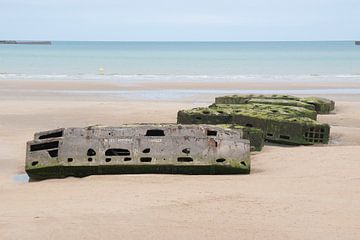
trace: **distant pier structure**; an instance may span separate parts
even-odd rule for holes
[[[51,45],[51,41],[24,41],[8,40],[0,40],[0,44],[27,44],[44,45]]]
[[[355,45],[360,45],[360,41],[355,41]]]

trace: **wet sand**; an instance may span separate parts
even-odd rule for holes
[[[232,90],[237,89],[246,89],[257,90],[268,89],[277,90],[300,89],[323,89],[360,88],[358,81],[354,80],[344,80],[340,82],[334,81],[327,81],[321,80],[316,82],[308,80],[291,82],[283,80],[275,81],[266,81],[262,80],[258,81],[238,80],[234,80],[224,83],[224,81],[214,80],[191,81],[187,80],[181,81],[162,81],[158,80],[146,81],[117,81],[111,80],[107,81],[99,80],[79,80],[75,81],[63,80],[15,80],[0,80],[0,84],[3,90],[56,90],[60,91],[69,90],[79,90],[86,91],[96,90],[100,91],[113,90],[160,90],[169,89],[184,90],[203,89],[207,90],[222,89],[228,89]]]
[[[24,172],[25,143],[32,138],[34,132],[53,128],[99,124],[116,126],[122,123],[147,122],[176,122],[176,113],[179,109],[210,104],[216,94],[193,95],[185,99],[178,98],[165,100],[122,97],[110,95],[105,97],[94,93],[85,95],[75,92],[65,93],[58,90],[114,90],[114,83],[95,82],[91,84],[63,82],[46,83],[39,81],[19,84],[1,80],[0,87],[0,239],[198,239],[360,239],[360,98],[358,94],[323,95],[336,100],[337,107],[334,114],[320,116],[319,121],[331,123],[331,143],[326,146],[291,146],[267,145],[263,151],[252,155],[252,170],[251,175],[210,176],[162,175],[122,175],[92,176],[84,178],[71,178],[25,183],[14,181],[13,177]],[[222,89],[288,89],[317,89],[317,85],[297,82],[290,85],[265,83],[238,83],[234,85],[222,83]],[[171,89],[197,89],[200,85],[196,83],[162,85],[156,82],[131,88],[134,93],[138,90],[156,90]],[[352,83],[336,84],[327,86],[318,85],[318,89],[329,88],[360,88],[360,84]],[[202,89],[211,89],[217,86],[210,83]],[[125,89],[121,84],[115,89]]]

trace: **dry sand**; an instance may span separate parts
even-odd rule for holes
[[[72,178],[26,183],[14,182],[13,177],[24,172],[25,142],[31,139],[34,132],[60,127],[83,126],[92,124],[117,125],[128,122],[175,122],[177,109],[192,107],[197,104],[210,104],[214,96],[209,94],[202,102],[195,96],[191,99],[163,101],[136,99],[132,101],[115,98],[103,98],[96,95],[86,96],[76,94],[42,93],[44,89],[62,90],[73,89],[114,89],[113,84],[100,83],[78,84],[56,82],[52,85],[36,82],[23,84],[0,81],[0,240],[15,239],[152,239],[338,239],[360,239],[360,95],[336,95],[330,96],[337,101],[336,114],[320,116],[320,121],[331,123],[331,144],[327,146],[308,146],[292,147],[269,145],[263,151],[252,155],[252,173],[248,175],[214,176],[156,175],[122,175],[92,176],[80,179]],[[241,83],[237,87],[245,89],[256,89],[256,84]],[[161,83],[140,87],[146,89],[160,89]],[[273,89],[276,84],[261,84],[262,89]],[[309,84],[293,83],[299,88],[309,88]],[[224,89],[235,86],[223,84]],[[339,84],[333,87],[350,87]],[[194,84],[191,88],[197,88],[198,84]]]

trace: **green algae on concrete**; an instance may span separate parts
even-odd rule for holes
[[[278,95],[280,94],[266,95],[261,94],[259,95],[253,94],[249,94],[247,95],[236,95],[224,96],[216,97],[215,99],[215,103],[220,104],[242,104],[246,103],[251,99],[269,99],[288,100],[293,100],[300,101],[300,98],[294,96],[288,95]]]
[[[251,115],[255,112],[270,115],[274,117],[282,116],[287,117],[307,117],[316,120],[317,118],[317,111],[307,109],[302,107],[292,106],[271,105],[267,104],[213,104],[208,107],[216,110],[221,112],[225,109],[230,109],[235,112],[249,112]]]
[[[243,161],[231,166],[220,165],[220,164],[211,166],[207,165],[178,166],[174,165],[128,165],[120,166],[122,165],[103,166],[99,165],[89,166],[56,166],[32,169],[28,169],[27,172],[31,179],[36,180],[41,180],[55,178],[64,178],[69,176],[78,177],[84,177],[92,175],[119,174],[152,174],[156,173],[167,174],[176,174],[199,175],[203,174],[207,175],[211,174],[215,175],[224,174],[250,174],[250,161]]]
[[[280,95],[276,94],[270,95],[255,95],[251,94],[249,95],[236,95],[216,97],[214,102],[217,104],[239,104],[258,103],[276,105],[297,106],[306,108],[310,110],[316,110],[320,114],[327,114],[334,110],[335,106],[335,102],[331,100],[325,98],[317,97],[311,97],[301,98],[289,95]]]
[[[328,114],[335,109],[335,102],[329,99],[318,97],[305,97],[307,98],[302,98],[301,101],[307,104],[311,104],[314,105],[316,111],[320,114]]]
[[[315,121],[309,118],[302,117],[284,118],[265,118],[250,116],[238,115],[234,115],[234,123],[242,125],[249,126],[262,129],[265,134],[265,139],[269,141],[276,142],[292,144],[298,144],[309,145],[319,143],[327,144],[329,140],[330,126],[327,124],[322,124]]]
[[[266,141],[279,142],[289,144],[303,144],[305,145],[317,143],[328,143],[330,128],[328,124],[321,124],[308,117],[301,116],[296,116],[297,112],[294,114],[283,114],[279,109],[280,105],[273,109],[274,106],[268,105],[264,108],[262,106],[256,107],[241,108],[225,107],[222,104],[220,108],[217,104],[207,108],[196,108],[189,110],[182,110],[178,112],[178,123],[185,124],[233,124],[240,125],[251,128],[259,128],[264,132]],[[310,111],[309,110],[302,108],[304,110]],[[290,109],[296,107],[289,107]]]
[[[267,99],[256,98],[248,100],[248,103],[252,104],[256,103],[261,104],[280,105],[285,106],[292,106],[306,108],[306,109],[315,111],[315,107],[314,105],[303,102],[297,100],[279,99]]]

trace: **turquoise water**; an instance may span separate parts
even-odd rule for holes
[[[176,80],[181,81],[192,80],[240,80],[257,79],[261,80],[284,79],[310,80],[319,79],[340,81],[343,79],[360,80],[360,46],[355,46],[354,42],[348,41],[338,42],[55,42],[51,45],[0,45],[0,79],[81,79],[150,80],[154,79],[167,81]]]

